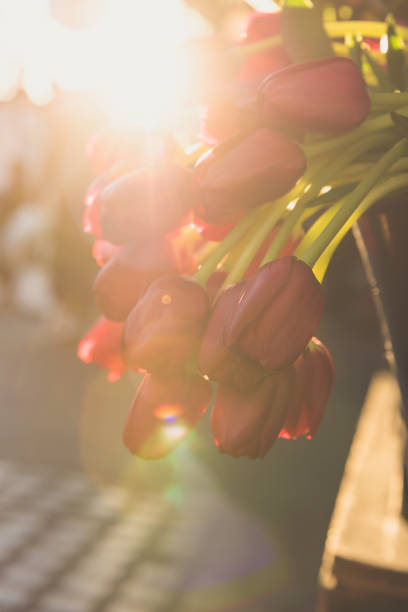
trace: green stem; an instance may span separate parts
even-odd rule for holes
[[[356,141],[372,132],[384,130],[393,126],[393,122],[389,112],[372,119],[367,120],[352,131],[342,135],[328,138],[324,140],[304,146],[303,149],[308,159],[314,156],[325,154],[332,150],[349,146]],[[408,105],[399,109],[399,113],[408,118]]]
[[[262,263],[266,263],[278,257],[291,232],[299,220],[305,208],[309,203],[318,198],[319,193],[324,186],[330,183],[332,179],[349,167],[351,163],[363,153],[368,151],[374,147],[388,144],[390,140],[389,134],[375,134],[375,133],[355,143],[337,156],[330,158],[316,169],[315,175],[317,180],[313,182],[309,190],[301,196],[296,205],[294,210],[284,222],[277,235],[267,252]]]
[[[267,205],[263,205],[247,213],[233,229],[228,234],[224,239],[209,256],[193,277],[200,285],[205,286],[208,279],[216,268],[218,264],[221,260],[244,235],[257,220],[259,215],[260,215]]]
[[[221,291],[228,286],[237,282],[241,279],[244,273],[252,261],[260,247],[270,232],[275,226],[286,209],[287,205],[287,200],[284,198],[280,198],[280,200],[273,203],[273,207],[267,219],[261,224],[255,232],[251,240],[244,248],[239,259],[236,262],[229,272],[226,279],[223,284],[220,291]]]
[[[386,33],[387,28],[387,24],[383,22],[367,21],[359,21],[341,21],[325,22],[324,27],[328,35],[333,38],[339,38],[348,34],[371,38],[381,38],[382,35]],[[408,41],[408,28],[397,25],[396,29],[399,36]]]
[[[397,143],[376,162],[364,178],[348,197],[346,197],[337,213],[334,217],[328,224],[320,235],[306,251],[301,254],[300,258],[312,268],[317,260],[362,200],[380,179],[390,166],[399,158],[403,155],[407,145],[407,140],[404,138]],[[298,252],[302,249],[298,248]]]
[[[386,179],[369,192],[354,212],[342,227],[316,262],[314,268],[315,275],[321,283],[322,282],[328,266],[332,257],[338,246],[346,234],[364,213],[374,204],[392,193],[408,188],[408,173],[406,173]]]
[[[387,92],[375,92],[370,94],[371,104],[371,110],[383,110],[388,111],[408,105],[408,92],[395,92],[391,93]]]
[[[325,22],[324,27],[328,35],[332,38],[341,38],[348,34],[372,38],[379,38],[386,33],[386,24],[381,22],[361,21],[335,21],[333,22]],[[239,57],[246,57],[281,45],[283,41],[281,35],[271,37],[262,39],[262,40],[237,46],[228,52]],[[402,37],[405,41],[408,41],[408,28],[397,26],[397,34]]]
[[[298,203],[295,208],[284,221],[272,243],[266,253],[261,263],[263,265],[278,258],[279,254],[284,246],[289,237],[300,218],[304,209],[304,207]]]

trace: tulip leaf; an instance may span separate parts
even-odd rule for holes
[[[307,207],[311,207],[330,204],[335,203],[345,196],[359,184],[356,181],[351,183],[344,184],[333,188],[329,191],[325,193],[320,195],[312,200],[307,204]]]
[[[404,42],[398,35],[395,28],[395,21],[391,15],[387,20],[387,50],[386,55],[387,67],[390,81],[393,89],[405,91],[406,87],[406,60],[404,50]]]
[[[378,83],[378,85],[382,91],[390,91],[391,89],[390,83],[388,78],[386,74],[371,54],[366,48],[362,47],[362,54],[365,60],[370,67]]]
[[[323,27],[322,12],[319,8],[312,6],[308,3],[301,2],[299,3],[295,0],[287,0],[283,6],[281,17],[281,29],[284,48],[294,62],[299,62],[317,59],[334,55],[330,40]]]
[[[362,51],[360,41],[354,36],[349,38],[348,43],[348,51],[349,57],[361,71],[362,69]]]
[[[408,118],[404,116],[399,113],[392,111],[390,114],[395,127],[397,128],[398,132],[398,134],[402,137],[408,137]]]

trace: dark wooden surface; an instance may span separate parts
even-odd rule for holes
[[[391,374],[383,373],[374,378],[369,390],[346,466],[327,537],[320,573],[320,589],[317,612],[364,612],[369,610],[376,612],[400,612],[408,610],[408,523],[401,517],[402,491],[402,459],[405,435],[399,412],[400,397],[398,385]]]

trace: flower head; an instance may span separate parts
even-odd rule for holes
[[[316,338],[313,338],[304,352],[295,363],[296,378],[294,398],[281,432],[279,437],[288,438],[295,438],[306,435],[311,438],[315,433],[323,417],[324,411],[334,383],[334,367],[331,355],[323,343]]]
[[[179,224],[196,201],[196,186],[193,173],[188,169],[169,162],[158,162],[152,165],[131,172],[114,181],[104,189],[101,195],[101,203],[99,218],[103,238],[117,244],[123,244],[146,240],[146,236],[158,237],[171,231]]]
[[[215,304],[201,342],[198,357],[198,364],[201,371],[212,379],[221,382],[238,390],[246,391],[255,388],[267,374],[258,362],[241,353],[233,347],[227,346],[225,335],[231,318],[238,304],[238,300],[242,290],[243,282],[226,288],[218,298]]]
[[[126,321],[123,336],[123,351],[125,362],[131,366],[143,369],[153,373],[173,372],[183,367],[186,361],[196,349],[208,315],[209,306],[207,294],[204,289],[193,280],[177,276],[165,276],[155,280],[148,288],[131,312]]]
[[[265,368],[273,370],[281,368],[292,363],[303,351],[313,335],[322,314],[324,306],[324,299],[322,288],[309,266],[292,256],[288,256],[276,260],[262,266],[243,284],[230,320],[224,331],[224,341],[227,347],[236,347],[243,354],[257,361]]]
[[[276,198],[290,189],[304,172],[306,161],[304,154],[298,145],[283,134],[266,128],[260,128],[248,133],[244,133],[222,143],[207,154],[196,164],[196,175],[199,182],[199,204],[196,208],[197,215],[208,223],[219,224],[235,221],[242,212]]]
[[[129,413],[123,434],[124,443],[131,453],[145,459],[158,459],[164,457],[183,441],[205,411],[211,398],[211,384],[201,376],[181,375],[163,379],[155,375],[147,375],[143,378]]]
[[[119,379],[126,368],[121,355],[121,340],[123,328],[123,324],[110,321],[101,316],[92,327],[88,330],[79,343],[77,353],[78,357],[85,363],[94,363],[108,371],[108,380],[113,382]]]
[[[360,71],[352,61],[346,58],[330,57],[292,65],[269,76],[261,85],[259,99],[261,118],[268,125],[273,127],[284,126],[308,131],[312,130],[333,133],[349,130],[356,127],[367,117],[370,107],[370,102],[365,82]]]
[[[93,289],[97,306],[107,318],[117,321],[124,321],[144,291],[153,280],[162,275],[176,272],[176,263],[169,243],[164,239],[141,244],[133,244],[124,246],[113,256],[109,260],[99,272],[94,282]]]
[[[263,457],[273,445],[283,425],[292,400],[294,375],[293,366],[271,376],[264,378],[257,388],[246,392],[239,391],[232,386],[219,384],[211,417],[211,428],[215,442],[220,452],[229,454],[235,457],[246,456],[253,459]]]

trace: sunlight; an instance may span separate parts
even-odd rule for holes
[[[95,93],[117,127],[140,125],[150,127],[164,125],[170,128],[180,111],[180,100],[188,87],[187,70],[183,68],[180,47],[187,39],[209,34],[210,28],[199,15],[186,7],[182,0],[107,0],[102,14],[95,24],[79,29],[70,28],[53,17],[48,0],[0,0],[0,99],[8,99],[20,85],[33,103],[46,105],[54,96],[54,86],[65,91],[87,90]],[[7,69],[1,70],[3,64]]]

